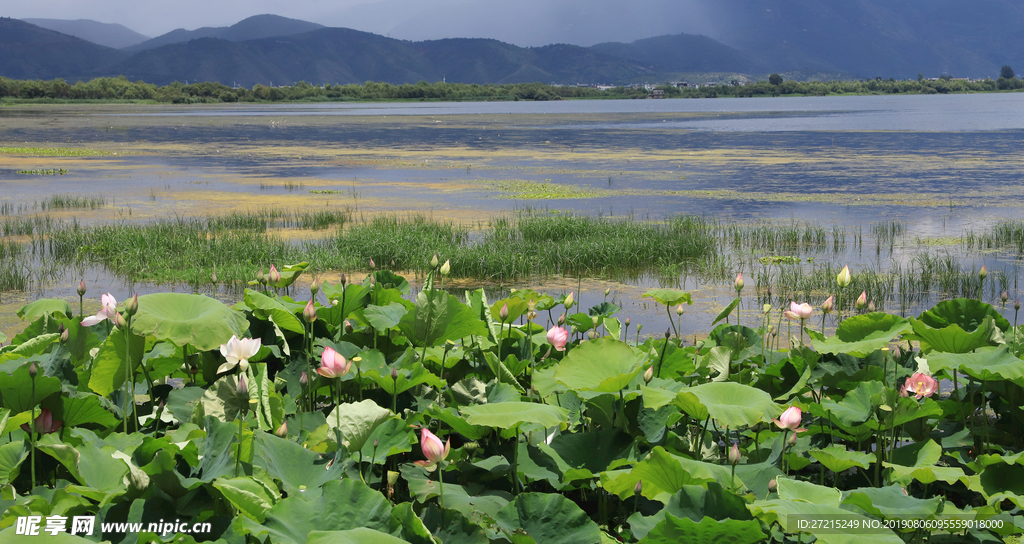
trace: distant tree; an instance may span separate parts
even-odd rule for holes
[[[1008,65],[1003,65],[1000,72],[1000,78],[1011,79],[1015,78],[1015,73],[1013,69]]]
[[[775,85],[780,85],[783,81],[783,77],[776,73],[774,73],[770,75],[768,80],[770,84]]]

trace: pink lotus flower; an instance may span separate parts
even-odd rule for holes
[[[217,373],[228,372],[237,365],[243,372],[247,369],[249,364],[248,360],[256,355],[261,348],[261,339],[256,339],[246,338],[240,339],[233,335],[227,343],[220,346],[220,351],[227,361],[217,369]]]
[[[343,376],[350,370],[351,363],[329,346],[325,348],[321,358],[322,366],[317,369],[317,373],[327,378],[334,378]]]
[[[784,312],[785,317],[791,320],[798,320],[803,321],[809,318],[813,311],[813,307],[807,303],[799,304],[799,305],[792,301],[791,302],[790,309]]]
[[[802,412],[800,408],[794,406],[789,408],[781,415],[779,419],[773,419],[774,423],[781,429],[786,429],[797,433],[805,431],[808,429],[798,427],[802,420]]]
[[[565,328],[557,326],[550,329],[547,334],[547,340],[557,351],[564,351],[569,338],[569,333]]]
[[[938,381],[929,375],[918,372],[914,374],[905,381],[900,391],[902,396],[907,396],[911,394],[915,394],[918,401],[924,397],[929,397],[938,391],[939,387]]]
[[[49,409],[43,408],[34,421],[34,431],[41,434],[46,434],[58,431],[62,427],[63,421],[53,421],[52,414]],[[29,424],[21,424],[21,428],[26,432],[30,432]]]
[[[99,323],[105,320],[109,320],[115,324],[115,316],[117,313],[117,301],[110,293],[101,295],[101,300],[102,308],[96,315],[87,317],[81,321],[81,325],[85,327],[89,327]]]
[[[439,438],[424,427],[421,431],[421,438],[420,440],[422,453],[427,459],[423,461],[416,461],[414,462],[430,471],[435,470],[437,464],[443,461],[448,455],[450,451],[450,437],[444,445]]]

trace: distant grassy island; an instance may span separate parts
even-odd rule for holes
[[[774,73],[767,81],[737,81],[693,85],[683,82],[666,83],[657,85],[561,85],[537,83],[495,84],[435,83],[396,84],[369,81],[363,84],[315,85],[302,81],[290,86],[233,87],[214,82],[180,83],[159,86],[141,81],[132,82],[125,78],[100,78],[70,84],[63,80],[17,80],[0,77],[0,104],[95,101],[117,101],[184,104],[203,103],[261,102],[421,101],[449,101],[599,99],[752,97],[761,96],[807,96],[891,94],[935,94],[1014,91],[1024,90],[1024,81],[1016,77],[976,80],[945,77],[932,79],[902,80],[876,78],[864,80],[802,81],[786,80]]]

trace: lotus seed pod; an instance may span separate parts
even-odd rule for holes
[[[387,471],[387,481],[389,486],[393,487],[397,482],[399,478],[400,473],[396,471]]]

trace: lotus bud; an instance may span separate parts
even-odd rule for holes
[[[263,272],[261,267],[258,272],[257,277],[257,282],[261,285],[265,283],[265,280]]]
[[[307,374],[304,370],[300,376],[299,382],[300,386],[300,387],[304,388],[307,387],[308,383],[308,378]]]
[[[866,291],[862,291],[861,295],[856,299],[855,304],[855,308],[858,310],[864,310],[867,306],[868,301],[867,300]]]
[[[60,343],[63,344],[67,342],[69,338],[69,330],[65,327],[63,323],[61,323],[58,328]]]
[[[346,333],[347,334],[351,334],[354,330],[354,328],[352,324],[347,320],[345,320],[344,325],[344,329]]]
[[[214,270],[211,276],[211,282],[214,284],[216,284],[218,280],[217,275],[215,270]]]
[[[36,366],[35,362],[31,362],[29,368],[28,372],[31,379],[35,379],[38,373],[38,370]]]
[[[627,317],[624,323],[626,327],[629,327],[631,323],[630,317]]]
[[[138,309],[138,297],[137,293],[125,303],[125,311],[129,316],[133,316],[137,313]]]
[[[681,304],[676,308],[676,312],[677,316],[682,316],[684,313],[684,308],[682,304]]]
[[[869,301],[867,309],[868,312],[875,312],[876,310],[875,304],[874,304],[873,300]]]
[[[379,439],[375,438],[373,443],[373,447],[374,449],[378,448],[379,444]]]
[[[274,433],[278,438],[286,438],[288,430],[286,421],[284,421],[281,426],[276,429]]]
[[[240,375],[236,387],[236,391],[239,396],[244,397],[248,397],[248,387],[245,380],[244,376]]]
[[[645,371],[643,375],[643,379],[645,383],[649,384],[653,378],[654,374],[653,364]]]
[[[899,346],[895,346],[892,350],[892,356],[895,360],[900,358],[902,354],[901,350]]]
[[[371,287],[375,287],[376,281],[375,277],[374,275],[370,275],[369,280],[370,278],[370,283]]]
[[[599,316],[592,316],[592,325],[594,328],[598,327],[599,323]]]
[[[979,279],[983,281],[987,277],[988,273],[986,265],[983,265],[978,274]]]
[[[1015,311],[1019,311],[1020,309],[1020,303],[1019,299],[1015,301],[1014,307]]]
[[[597,338],[597,331],[592,329],[588,331],[588,337],[591,341]]]
[[[667,328],[664,336],[667,340],[671,335],[671,329],[669,328]]]
[[[507,320],[509,315],[509,311],[507,303],[505,303],[499,311],[499,317],[503,323]]]
[[[637,326],[637,334],[640,335],[638,334],[642,331],[643,325],[644,324],[640,323]]]
[[[392,367],[390,374],[393,381],[397,381],[398,377],[398,372],[397,365],[396,367]]]
[[[635,495],[641,495],[642,491],[642,480],[638,480],[634,487],[634,491]]]
[[[834,297],[830,296],[822,303],[821,308],[822,312],[826,314],[830,314],[834,308]]]
[[[345,274],[343,272],[340,277],[340,282],[343,288],[346,284],[347,282],[347,278]]]
[[[373,259],[371,257],[369,260],[369,266],[371,270],[375,268],[375,263]]]
[[[787,439],[787,443],[791,446],[792,446],[796,445],[797,441],[797,437],[798,437],[796,433],[792,433]]]
[[[305,307],[303,311],[303,317],[308,323],[312,323],[316,321],[317,317],[316,310],[313,304],[313,300],[311,298]]]
[[[574,292],[570,292],[570,294],[564,299],[564,303],[563,303],[566,308],[569,309],[574,305]]]
[[[840,288],[844,288],[848,286],[851,282],[851,275],[847,264],[843,269],[837,276],[837,284]]]
[[[563,326],[565,322],[566,317],[567,316],[563,313],[559,318],[557,321],[557,325],[559,326]]]
[[[742,272],[739,272],[736,277],[734,281],[734,288],[739,294],[744,287],[744,282]]]
[[[113,318],[114,324],[119,328],[123,328],[127,326],[127,323],[124,317],[119,313],[115,312]]]
[[[1008,295],[1007,291],[1004,290],[1001,295],[1001,301],[1004,305],[1006,303],[1008,299]]]
[[[389,486],[393,487],[397,482],[399,478],[400,473],[396,471],[387,471],[387,482]]]
[[[315,297],[319,291],[321,286],[321,282],[319,276],[316,276],[310,286],[311,295]]]
[[[82,281],[81,279],[77,289],[77,293],[78,293],[80,297],[84,296],[86,292],[86,286],[83,279]]]
[[[777,489],[777,484],[776,479],[771,479],[768,484],[768,487],[769,491],[773,491]]]
[[[281,280],[281,276],[274,264],[272,264],[268,276],[268,280],[271,285],[277,286]]]
[[[450,272],[451,269],[450,260],[446,260],[441,266],[439,271],[442,276],[447,276]]]
[[[772,296],[772,290],[770,286],[769,285],[766,289],[766,295],[768,300],[770,300]]]
[[[431,268],[437,268],[439,262],[437,253],[434,253],[432,259],[431,257],[430,264]]]
[[[605,293],[604,292],[605,297],[609,296],[610,292],[610,288],[606,288]]]
[[[741,459],[741,455],[740,451],[738,447],[738,443],[734,442],[729,452],[728,456],[728,460],[733,466],[739,463]]]

